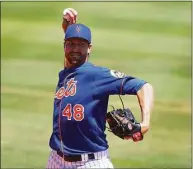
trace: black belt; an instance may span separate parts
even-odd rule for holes
[[[82,159],[81,155],[71,155],[67,156],[62,153],[61,151],[57,151],[57,154],[64,159],[64,160],[69,162],[82,161]],[[95,158],[95,157],[93,153],[89,153],[91,154],[88,154],[88,160],[96,159]]]

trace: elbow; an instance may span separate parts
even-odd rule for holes
[[[153,101],[154,94],[154,90],[152,85],[149,83],[145,83],[147,84],[144,84],[142,88],[137,92],[137,96],[141,98],[148,98]]]
[[[143,87],[147,89],[148,89],[148,90],[153,92],[153,87],[150,83],[146,83]]]
[[[152,85],[148,83],[147,82],[144,86],[144,92],[148,94],[148,96],[153,98],[154,96],[154,90]],[[153,99],[152,98],[152,100],[153,100]]]
[[[153,86],[149,83],[145,83],[142,87],[137,93],[137,96],[142,99],[143,98],[147,98],[145,99],[150,98],[148,99],[153,100],[154,95],[154,91]]]
[[[146,92],[150,93],[148,92],[152,93],[153,93],[153,86],[149,83],[145,83],[142,87],[138,92],[138,93],[145,92],[146,94]]]
[[[153,105],[154,99],[154,90],[152,85],[148,83],[147,82],[144,86],[143,93],[144,93],[144,97],[149,100],[150,100],[152,105]]]

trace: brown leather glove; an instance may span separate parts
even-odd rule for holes
[[[123,139],[133,138],[133,141],[138,141],[143,140],[143,136],[141,132],[141,126],[139,122],[137,122],[133,114],[130,109],[126,108],[128,109],[121,109],[113,110],[111,111],[106,114],[106,119],[109,125],[109,131],[111,131],[115,135]],[[137,140],[136,138],[137,135]]]

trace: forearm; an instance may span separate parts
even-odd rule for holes
[[[65,33],[68,26],[69,26],[69,22],[65,19],[63,17],[62,26],[64,33]]]
[[[142,126],[146,126],[148,129],[150,124],[150,119],[151,113],[153,106],[153,99],[154,101],[153,94],[153,87],[148,83],[147,83],[137,92],[137,96],[140,107],[141,108]]]

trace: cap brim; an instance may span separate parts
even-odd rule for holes
[[[84,40],[88,42],[90,45],[90,42],[86,39],[81,37],[75,36],[71,36],[73,37],[69,37],[64,39],[65,41],[71,39],[76,39],[74,38]]]

